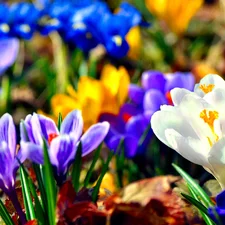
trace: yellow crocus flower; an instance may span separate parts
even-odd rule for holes
[[[128,88],[130,81],[129,75],[126,69],[122,66],[118,68],[118,69],[111,65],[107,64],[103,68],[100,80],[95,79],[87,76],[80,77],[78,84],[78,88],[76,92],[70,85],[67,89],[68,94],[57,94],[51,98],[51,102],[52,114],[56,117],[61,113],[63,118],[71,111],[74,109],[78,109],[82,110],[82,114],[84,121],[84,130],[86,130],[92,125],[97,122],[99,117],[101,113],[107,113],[118,114],[120,107],[125,101],[127,97],[128,92]]]
[[[172,31],[178,34],[182,33],[186,30],[191,19],[203,3],[203,0],[172,0],[174,1],[168,0],[145,0],[146,5],[149,11],[156,15],[159,18],[165,21]]]

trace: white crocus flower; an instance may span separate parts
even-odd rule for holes
[[[151,122],[152,128],[157,137],[168,146],[175,150],[185,158],[192,162],[203,166],[206,170],[214,175],[224,189],[225,189],[225,82],[218,75],[209,75],[202,79],[200,83],[195,86],[195,92],[190,92],[184,89],[175,88],[171,92],[171,94],[174,106],[162,106],[160,111],[156,112],[152,117]],[[203,90],[201,85],[205,85]],[[211,90],[206,91],[207,87]],[[211,87],[209,86],[211,81]]]

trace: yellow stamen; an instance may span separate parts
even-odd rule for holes
[[[215,86],[216,85],[212,84],[207,85],[203,84],[204,85],[200,85],[199,88],[206,94],[212,91]]]
[[[214,127],[214,121],[219,118],[219,113],[216,111],[212,111],[204,109],[204,110],[200,112],[200,118],[203,119],[203,120],[210,128],[212,132],[214,137],[215,137],[215,141],[218,141],[219,137],[215,132]],[[208,137],[207,138],[209,142],[210,146],[214,145],[213,144],[212,140]]]
[[[4,33],[8,33],[10,30],[10,28],[8,24],[4,23],[2,24],[0,24],[0,31],[1,29]]]
[[[117,35],[116,34],[113,38],[113,40],[116,44],[117,46],[121,46],[122,44],[122,40],[121,36]]]

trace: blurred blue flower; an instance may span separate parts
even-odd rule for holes
[[[102,114],[99,121],[107,121],[111,124],[109,132],[106,137],[105,141],[107,146],[111,149],[116,150],[122,138],[124,141],[124,146],[125,154],[129,159],[139,154],[141,155],[145,153],[147,147],[153,133],[150,127],[150,123],[151,117],[155,111],[159,110],[161,105],[166,104],[172,104],[170,96],[170,90],[176,87],[185,88],[189,90],[193,90],[195,81],[194,76],[190,73],[182,73],[178,72],[171,74],[165,75],[158,71],[147,71],[142,74],[142,87],[134,84],[130,84],[128,93],[130,102],[125,104],[121,107],[119,115]]]
[[[95,2],[95,3],[88,5],[84,7],[79,7],[75,8],[73,12],[70,16],[68,23],[65,28],[66,30],[64,33],[65,40],[73,44],[81,49],[86,52],[97,46],[100,42],[99,41],[99,36],[102,34],[94,35],[97,29],[99,23],[95,22],[97,21],[101,21],[102,20],[104,16],[105,16],[112,12],[110,12],[108,7],[105,3],[101,2]]]
[[[17,57],[19,50],[19,40],[15,38],[8,38],[10,39],[0,40],[0,52],[1,56],[0,65],[0,75],[4,73],[6,69],[14,63]]]
[[[9,15],[10,15],[9,11],[9,7],[5,4],[0,4],[0,39],[5,39],[9,37],[10,28],[9,21]]]
[[[36,8],[33,4],[29,3],[22,2],[20,3],[15,3],[10,6],[10,12],[9,10],[10,16],[10,32],[13,37],[18,37],[24,39],[30,39],[33,35],[33,34],[36,30],[38,20],[40,16],[41,11]]]
[[[47,143],[50,160],[55,170],[55,176],[58,184],[61,184],[64,180],[68,169],[75,157],[76,151],[78,146],[81,141],[82,145],[82,157],[88,154],[98,147],[98,146],[104,139],[109,130],[109,126],[108,122],[99,123],[92,126],[82,135],[83,127],[83,121],[80,110],[74,110],[66,116],[61,125],[60,132],[55,124],[53,120],[44,116],[36,114],[30,115],[27,116],[24,122],[21,122],[20,126],[21,136],[21,149],[26,152],[28,152],[28,158],[34,162],[40,164],[44,164],[43,151],[43,137]]]
[[[221,224],[221,225],[225,224],[225,190],[223,191],[216,196],[216,206],[214,207],[212,207],[208,209],[208,213],[212,220],[213,219],[216,223],[217,224]]]

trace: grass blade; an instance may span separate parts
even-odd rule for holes
[[[44,184],[41,173],[40,165],[34,164],[33,162],[33,168],[35,172],[36,177],[38,184],[38,185],[40,192],[41,201],[44,211],[45,214],[47,211],[47,198],[46,191],[44,185]]]
[[[60,112],[58,116],[58,120],[57,124],[58,130],[60,130],[62,122],[62,114]]]
[[[36,189],[30,177],[28,177],[28,181],[31,193],[34,199],[35,205],[35,209],[37,220],[42,224],[46,224],[45,217],[46,219],[45,213],[44,215],[44,211],[40,202],[37,194]]]
[[[207,209],[206,207],[206,210],[205,214],[202,210],[198,209],[200,210],[200,215],[201,213],[202,217],[207,225],[215,225],[215,223],[210,219],[208,215]],[[189,190],[191,194],[196,201],[200,201],[199,197],[196,194],[193,189],[188,183],[187,185]]]
[[[87,187],[90,181],[94,168],[98,159],[99,158],[102,147],[102,142],[98,147],[96,151],[95,152],[91,165],[88,171],[84,180],[84,187]]]
[[[172,164],[175,169],[183,178],[188,184],[192,189],[197,196],[199,196],[199,200],[203,201],[202,202],[207,208],[214,205],[210,198],[209,197],[201,187],[197,184],[193,178],[178,166],[174,164]]]
[[[48,196],[47,201],[47,207],[48,211],[47,212],[49,220],[49,224],[51,225],[55,225],[56,223],[56,191],[57,193],[56,187],[56,183],[54,179],[51,162],[50,161],[48,153],[46,141],[43,138],[44,146],[44,164],[43,168],[44,176],[45,188],[47,196]]]
[[[79,191],[80,183],[80,177],[82,162],[82,146],[81,142],[80,142],[77,149],[74,162],[73,164],[71,178],[72,176],[72,183],[75,190],[77,192]]]
[[[101,183],[102,183],[102,180],[104,176],[108,170],[108,167],[111,160],[114,155],[114,152],[112,151],[110,151],[109,155],[107,159],[107,160],[103,166],[102,171],[97,182],[97,184],[96,184],[92,193],[92,201],[95,202],[97,201],[98,197],[98,195]]]
[[[5,223],[5,224],[10,225],[14,225],[13,221],[10,216],[8,212],[1,199],[0,200],[0,215]]]
[[[206,214],[207,214],[207,210],[208,211],[206,207],[202,204],[200,203],[202,202],[200,202],[194,198],[184,193],[181,193],[182,196],[189,202],[193,205],[197,207],[200,211]]]
[[[21,164],[20,168],[20,172],[21,184],[22,188],[23,198],[26,202],[25,206],[26,212],[28,218],[26,219],[31,220],[32,220],[36,218],[36,217],[32,200],[30,193],[28,181],[28,178],[25,170],[22,164]]]

